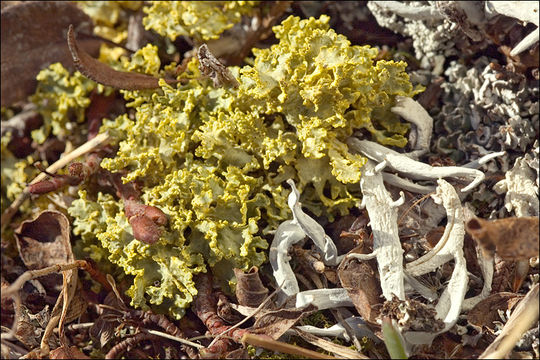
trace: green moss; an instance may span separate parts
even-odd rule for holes
[[[170,220],[158,243],[148,245],[134,239],[131,228],[124,215],[123,204],[109,195],[99,194],[92,198],[83,191],[68,211],[75,217],[74,229],[96,259],[106,258],[135,279],[127,293],[132,297],[132,305],[145,308],[151,303],[179,318],[196,293],[193,275],[211,268],[218,279],[230,285],[233,280],[233,266],[246,270],[265,261],[264,250],[268,247],[267,234],[290,215],[286,200],[290,190],[281,186],[287,178],[293,178],[302,194],[302,203],[317,215],[333,216],[347,213],[349,208],[360,201],[350,189],[358,190],[361,169],[366,159],[348,152],[345,139],[357,128],[367,128],[380,143],[404,146],[407,128],[389,111],[397,95],[411,96],[415,93],[404,70],[406,64],[387,61],[373,63],[378,51],[367,46],[351,46],[348,40],[327,27],[329,18],[323,15],[319,20],[290,17],[273,29],[280,42],[268,49],[254,50],[255,58],[252,66],[229,68],[241,85],[236,89],[214,88],[210,79],[201,79],[196,58],[192,60],[181,77],[191,80],[174,88],[163,81],[159,90],[123,91],[124,96],[135,113],[134,118],[123,115],[112,121],[105,121],[102,131],[108,131],[120,148],[115,157],[104,159],[101,166],[111,171],[126,171],[125,181],[136,180],[142,184],[142,202],[160,208]],[[156,46],[148,45],[122,64],[124,69],[161,76],[176,64],[161,69]]]

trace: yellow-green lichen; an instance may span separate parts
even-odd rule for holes
[[[77,1],[77,5],[94,21],[94,33],[119,44],[127,38],[129,17],[129,11],[137,11],[142,5],[143,1]]]
[[[162,36],[167,37],[174,41],[179,36],[187,36],[193,38],[199,42],[203,40],[217,39],[222,32],[230,28],[241,20],[242,15],[250,13],[257,2],[255,1],[152,1],[150,7],[145,7],[144,10],[148,15],[143,19],[143,24],[147,30],[152,29]]]
[[[96,89],[96,83],[90,80],[77,71],[72,75],[59,63],[54,63],[47,68],[41,71],[37,76],[38,84],[35,94],[30,97],[30,100],[37,105],[37,111],[43,116],[43,126],[31,132],[32,138],[39,144],[43,143],[51,133],[60,138],[64,138],[73,131],[77,123],[82,123],[85,119],[85,109],[89,106],[90,102],[89,96],[92,90]]]
[[[404,64],[387,61],[373,63],[378,51],[367,46],[351,46],[346,38],[329,29],[327,16],[318,20],[290,17],[273,29],[280,42],[268,49],[254,50],[255,58],[252,66],[228,68],[241,85],[237,88],[214,88],[210,79],[201,79],[197,59],[192,59],[181,77],[189,81],[173,87],[161,81],[161,90],[122,91],[134,113],[133,119],[125,115],[104,123],[102,131],[107,130],[120,147],[115,157],[104,159],[101,166],[113,172],[127,171],[123,181],[138,181],[142,186],[142,202],[158,207],[168,216],[169,221],[159,241],[151,246],[134,239],[131,228],[124,215],[123,204],[109,196],[99,195],[90,200],[83,192],[68,211],[76,218],[74,230],[90,248],[94,233],[103,249],[99,256],[104,256],[135,278],[129,292],[133,305],[143,307],[156,303],[179,318],[196,292],[192,276],[210,267],[216,277],[225,283],[233,281],[233,266],[246,270],[263,262],[269,233],[290,215],[286,200],[289,190],[281,185],[290,177],[297,183],[305,206],[317,215],[323,214],[331,218],[338,213],[345,214],[351,206],[359,202],[356,193],[364,158],[347,152],[346,140],[356,128],[367,128],[380,143],[404,146],[406,127],[390,111],[396,95],[413,96],[416,92],[409,83]],[[123,68],[162,77],[174,63],[161,70],[156,46],[148,45],[133,56],[131,61],[122,61]]]

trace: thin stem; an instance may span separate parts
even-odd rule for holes
[[[303,356],[307,358],[316,359],[338,359],[333,356],[322,354],[312,350],[307,349],[294,345],[285,343],[280,341],[274,340],[270,338],[248,333],[245,333],[242,337],[241,342],[249,344],[254,346],[266,348],[266,349],[282,353]]]
[[[65,155],[46,169],[46,171],[52,174],[64,167],[73,160],[91,151],[109,139],[108,133],[102,133],[93,138],[71,152]],[[23,191],[10,205],[3,213],[1,217],[1,231],[3,232],[21,205],[30,195],[28,188],[27,186]],[[30,184],[34,184],[43,180],[48,176],[43,172],[38,175],[34,179]]]

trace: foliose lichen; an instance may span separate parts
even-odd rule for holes
[[[77,1],[77,6],[87,14],[93,21],[95,25],[94,30],[95,34],[118,43],[122,42],[127,38],[128,32],[128,19],[129,11],[135,11],[142,7],[143,3],[142,1]]]
[[[78,71],[71,75],[68,70],[63,67],[61,63],[55,63],[44,69],[37,75],[38,85],[35,93],[30,97],[30,101],[37,105],[37,110],[43,118],[43,126],[38,129],[32,131],[31,136],[37,143],[42,144],[51,133],[59,138],[65,138],[73,129],[77,123],[81,123],[85,121],[85,109],[89,106],[90,102],[89,96],[92,91],[97,88],[104,90],[103,86],[99,85],[85,77]]]
[[[179,36],[188,36],[193,38],[198,41],[206,40],[217,39],[221,33],[230,28],[240,21],[243,15],[251,12],[257,1],[153,1],[150,7],[145,7],[143,10],[148,14],[143,20],[144,27],[148,30],[152,29],[162,36],[167,37],[174,41]]]
[[[210,79],[201,79],[196,59],[192,59],[180,77],[189,80],[175,88],[161,81],[161,90],[123,91],[128,106],[135,109],[134,120],[125,115],[104,123],[102,130],[107,130],[118,143],[119,149],[115,157],[103,159],[101,166],[113,172],[127,171],[123,181],[138,181],[141,185],[143,203],[160,208],[170,219],[157,244],[149,245],[136,240],[125,216],[122,202],[102,193],[92,197],[83,189],[68,211],[75,217],[74,232],[81,235],[88,248],[93,245],[93,256],[106,257],[135,278],[128,292],[134,306],[147,307],[147,302],[158,305],[175,317],[180,318],[196,293],[193,275],[211,268],[215,276],[226,284],[232,282],[234,266],[245,270],[265,262],[263,250],[268,247],[265,236],[290,215],[287,203],[288,190],[281,185],[288,178],[294,179],[303,195],[303,204],[315,214],[331,217],[338,213],[345,214],[358,200],[351,190],[360,177],[360,169],[366,161],[363,157],[349,153],[345,142],[355,129],[366,128],[382,144],[405,146],[407,126],[389,111],[397,95],[412,96],[419,91],[410,85],[404,62],[380,61],[373,63],[378,51],[367,46],[351,46],[346,38],[329,29],[327,16],[302,20],[291,16],[273,29],[280,42],[268,49],[255,49],[253,66],[228,68],[241,85],[237,88],[214,88]],[[125,70],[144,72],[157,76],[174,68],[174,63],[161,70],[156,46],[148,45],[123,64]],[[94,235],[101,242],[101,248],[93,244]]]

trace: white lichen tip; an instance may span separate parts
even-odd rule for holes
[[[308,237],[313,241],[325,264],[330,266],[337,265],[339,259],[336,246],[330,237],[325,232],[322,226],[304,212],[301,207],[301,203],[299,201],[300,194],[296,188],[293,180],[290,179],[286,182],[291,186],[292,190],[288,198],[288,204],[293,214],[293,222],[297,223]]]
[[[396,96],[396,105],[390,109],[392,112],[400,116],[404,119],[416,125],[417,137],[414,151],[408,155],[418,157],[428,152],[429,150],[433,128],[433,119],[425,109],[416,101],[411,98],[402,96]]]
[[[458,318],[468,285],[468,277],[465,260],[463,252],[463,244],[465,232],[463,210],[458,196],[455,190],[446,180],[439,179],[436,193],[433,197],[436,201],[442,203],[446,210],[448,219],[448,224],[442,237],[434,248],[425,255],[414,261],[406,265],[406,271],[413,276],[418,276],[435,270],[439,267],[453,258],[455,261],[453,273],[448,285],[442,294],[436,306],[437,316],[445,322],[445,329],[447,330],[454,325]]]
[[[281,289],[278,294],[277,303],[282,304],[286,301],[288,297],[292,296],[299,292],[299,287],[294,273],[289,263],[290,257],[288,253],[290,247],[305,238],[305,234],[299,225],[289,220],[287,220],[279,225],[271,245],[269,252],[269,260],[272,267],[274,277],[277,284],[281,284]]]

